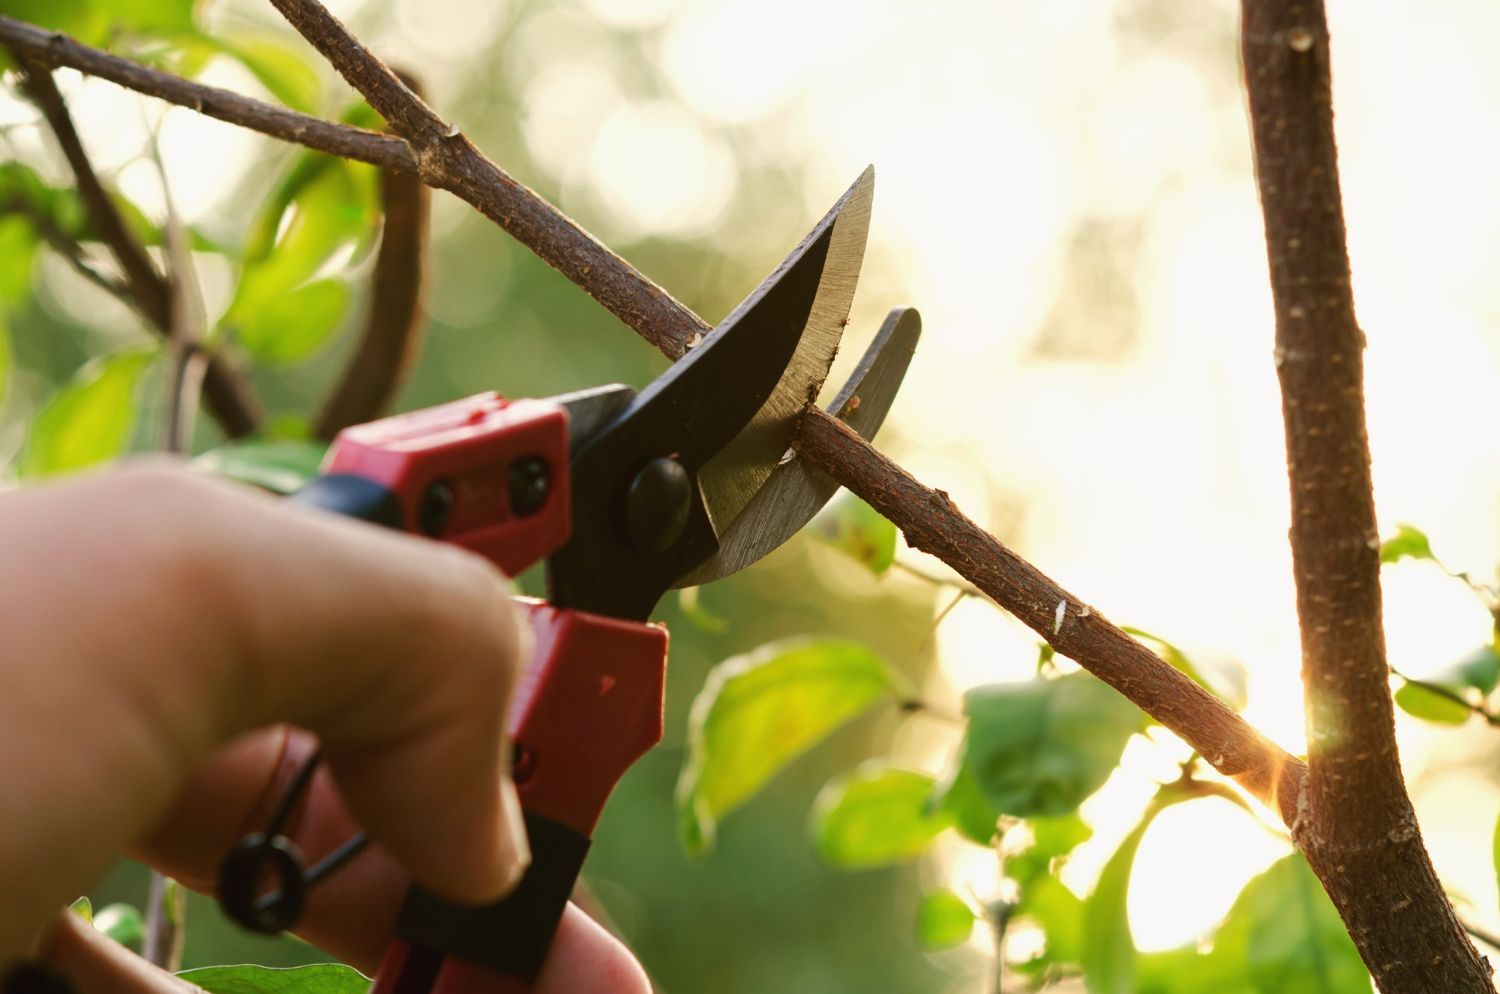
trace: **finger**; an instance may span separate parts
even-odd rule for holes
[[[92,928],[75,915],[64,912],[45,941],[41,957],[43,962],[69,981],[79,994],[191,994],[199,989],[168,974]]]
[[[256,727],[287,720],[318,732],[345,797],[362,822],[430,888],[454,899],[483,900],[503,892],[525,859],[525,843],[506,769],[502,718],[518,661],[518,633],[504,578],[482,560],[453,548],[294,508],[231,485],[152,467],[6,495],[0,522],[0,584],[6,591],[5,695],[0,695],[0,750],[37,758],[0,771],[0,863],[12,901],[0,902],[0,936],[31,933],[40,921],[26,918],[88,885],[111,857],[147,831],[196,765],[227,741]],[[64,852],[66,860],[43,864],[26,854]],[[57,556],[58,535],[71,536],[68,556]]]
[[[197,890],[211,893],[219,859],[244,832],[261,826],[274,803],[316,744],[308,734],[282,728],[263,731],[236,741],[195,774],[158,829],[137,852],[142,859]],[[379,965],[411,877],[381,848],[375,845],[311,891],[306,915],[297,931],[305,940],[371,974]],[[650,984],[638,963],[622,944],[572,904],[567,908],[539,980],[537,994],[649,994]],[[305,801],[288,827],[289,834],[312,860],[334,849],[357,829],[327,773],[314,776]]]

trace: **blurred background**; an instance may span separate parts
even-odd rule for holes
[[[712,322],[758,282],[869,162],[878,170],[871,241],[836,383],[893,305],[918,306],[925,336],[879,446],[1097,609],[1202,653],[1239,659],[1250,671],[1249,719],[1295,753],[1304,748],[1280,410],[1272,360],[1272,316],[1237,54],[1237,5],[1228,0],[924,0],[334,0],[328,5],[388,61],[419,73],[432,103],[499,162]],[[963,688],[1032,672],[1035,637],[986,604],[966,600],[930,634],[947,592],[898,571],[879,581],[801,537],[748,571],[701,591],[702,606],[728,624],[713,631],[665,600],[659,615],[673,630],[666,742],[628,776],[606,814],[587,872],[594,892],[665,992],[982,991],[988,982],[986,935],[959,951],[924,957],[909,935],[918,885],[946,879],[987,894],[995,857],[954,840],[912,868],[845,875],[819,864],[805,836],[806,811],[819,785],[860,757],[885,754],[936,772],[956,743],[942,724],[886,713],[859,720],[723,824],[715,852],[691,862],[677,848],[672,799],[688,705],[711,665],[778,636],[830,633],[867,641],[913,677],[927,699],[954,707]],[[1492,582],[1500,558],[1500,465],[1492,437],[1500,361],[1500,124],[1500,7],[1482,0],[1430,0],[1420,6],[1329,0],[1337,122],[1357,305],[1366,335],[1370,426],[1382,533],[1412,521],[1450,567]],[[662,357],[464,203],[435,196],[427,347],[399,407],[414,408],[482,390],[537,396],[614,380],[641,386],[665,366]],[[142,150],[153,125],[177,207],[202,232],[234,243],[295,152],[260,137],[65,72],[59,77],[96,163],[147,215],[164,216],[161,182]],[[1188,940],[1224,911],[1245,881],[1285,851],[1272,835],[1213,801],[1164,814],[1142,847],[1130,906],[1138,944],[1161,949]],[[1500,931],[1490,847],[1500,734],[1480,724],[1433,731],[1400,716],[1403,754],[1436,866],[1475,923]],[[48,258],[36,306],[12,321],[13,371],[0,425],[0,459],[19,451],[28,417],[90,356],[149,340],[135,317]],[[1390,660],[1415,676],[1450,662],[1490,636],[1480,604],[1429,564],[1404,563],[1385,572]],[[1178,753],[1164,739],[1132,744],[1121,772],[1083,810],[1096,829],[1064,876],[1083,892]],[[275,413],[296,419],[312,412],[350,344],[344,335],[298,366],[259,366],[256,384]],[[246,940],[195,903],[186,964],[318,960],[305,946]],[[30,106],[10,99],[0,109],[10,151],[62,184],[68,176]],[[213,33],[298,40],[259,0],[216,0],[204,7]],[[197,261],[211,313],[227,305],[234,272],[206,253]],[[143,900],[139,868],[123,867],[101,886],[97,900]],[[217,59],[204,80],[266,97],[244,68]],[[353,99],[345,84],[322,69],[321,109],[337,114]],[[940,566],[902,548],[900,558],[936,572]],[[217,444],[205,417],[198,447]]]

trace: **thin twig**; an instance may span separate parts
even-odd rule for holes
[[[12,214],[24,217],[33,230],[37,234],[80,275],[113,296],[125,301],[129,300],[129,290],[124,284],[98,270],[87,260],[84,246],[60,227],[50,215],[22,197],[18,196],[0,208],[0,214]]]
[[[172,306],[176,296],[171,281],[159,273],[140,241],[129,228],[114,199],[104,187],[90,161],[63,98],[45,60],[32,57],[25,48],[11,44],[10,49],[24,68],[23,89],[44,115],[73,173],[91,228],[112,253],[125,277],[126,297],[161,335],[170,338],[173,325]],[[203,382],[212,412],[227,434],[236,438],[256,431],[264,417],[248,383],[217,356],[209,364]],[[29,26],[0,16],[0,28]],[[0,31],[0,41],[9,42]]]
[[[184,888],[169,877],[153,872],[150,881],[144,933],[141,954],[144,959],[169,972],[174,972],[180,967],[186,931],[182,927],[184,918],[186,893]]]
[[[936,575],[906,562],[897,559],[893,565],[898,569],[916,578],[937,586],[947,587],[955,589],[963,596],[984,597],[983,592],[971,584],[953,580]]]

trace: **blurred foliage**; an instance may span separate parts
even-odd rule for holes
[[[673,628],[665,743],[629,772],[605,813],[585,874],[604,909],[665,991],[927,991],[977,978],[973,956],[918,954],[969,945],[981,922],[1002,934],[1013,919],[1041,932],[1039,947],[1005,961],[1037,988],[1081,976],[1094,994],[1364,994],[1370,984],[1335,913],[1300,857],[1289,856],[1249,883],[1223,920],[1190,946],[1158,954],[1137,951],[1125,910],[1137,851],[1162,809],[1200,797],[1196,758],[1150,802],[1086,894],[1062,879],[1071,854],[1094,833],[1078,809],[1114,776],[1128,743],[1148,726],[1136,708],[1089,674],[1063,670],[1044,645],[1033,681],[968,687],[960,716],[913,696],[928,683],[932,621],[952,590],[898,578],[896,529],[855,497],[842,495],[801,538],[745,573],[662,602],[657,617]],[[272,416],[262,435],[227,444],[214,423],[200,416],[192,450],[199,466],[283,494],[315,472],[324,448],[306,440],[306,423],[346,361],[369,297],[370,255],[379,233],[378,177],[372,169],[265,142],[219,210],[189,227],[194,264],[225,284],[204,295],[209,344],[245,368]],[[115,273],[57,156],[0,132],[8,160],[0,165],[0,452],[11,480],[68,473],[158,445],[167,387],[160,336],[111,295]],[[398,405],[413,409],[482,390],[536,397],[612,381],[644,385],[665,362],[571,285],[481,218],[441,200],[434,223],[428,344]],[[195,77],[227,60],[285,105],[378,127],[365,105],[328,107],[327,74],[290,35],[252,26],[219,32],[194,0],[0,0],[0,11]],[[810,223],[796,170],[745,155],[736,168],[737,193],[713,234],[689,237],[641,235],[611,245],[707,318],[723,314],[764,276]],[[521,179],[592,226],[595,209],[534,156],[520,125],[525,81],[487,67],[529,63],[528,29],[556,12],[542,0],[516,2],[446,110]],[[261,939],[232,930],[209,900],[189,898],[187,977],[208,991],[342,994],[366,989],[365,981],[294,939]],[[1451,724],[1485,711],[1500,674],[1495,642],[1398,690],[1397,703],[1416,717]],[[129,862],[117,867],[76,910],[120,942],[139,942],[145,870]],[[1079,296],[1075,307],[1092,316],[1124,298],[1127,339],[1136,318],[1115,243],[1137,237],[1128,224],[1105,239],[1083,225],[1072,267],[1101,274],[1099,300]],[[916,863],[978,846],[995,850],[999,901],[917,885]],[[1134,629],[1170,662],[1237,710],[1246,706],[1245,675],[1238,663],[1190,655],[1166,639]],[[603,29],[639,100],[663,99],[649,33]],[[910,770],[888,757],[906,722],[947,720],[938,769]],[[1437,561],[1425,534],[1408,525],[1380,547],[1382,562]],[[161,247],[163,219],[116,193],[119,213],[143,245]],[[216,966],[246,960],[295,970]],[[1053,334],[1049,348],[1082,348]],[[1489,601],[1494,593],[1454,574]]]

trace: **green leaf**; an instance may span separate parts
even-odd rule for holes
[[[89,0],[0,0],[0,13],[47,28],[67,33],[86,43],[94,44],[101,41],[108,24]]]
[[[855,642],[799,640],[772,644],[722,664],[712,672],[693,704],[688,727],[688,757],[678,783],[677,803],[684,848],[698,854],[710,846],[717,820],[746,800],[789,763],[881,699],[899,697],[896,676],[877,655]]]
[[[1164,638],[1142,629],[1130,626],[1122,626],[1123,631],[1139,639],[1144,639],[1156,644],[1160,657],[1226,703],[1230,708],[1237,711],[1243,709],[1248,702],[1248,674],[1243,664],[1226,656],[1192,660],[1178,647]]]
[[[0,409],[3,409],[3,403],[8,390],[11,362],[11,355],[8,326],[4,314],[0,312]]]
[[[1073,810],[1104,783],[1117,765],[1127,740],[1144,726],[1140,710],[1107,685],[1082,671],[1055,678],[977,687],[966,693],[965,710],[970,718],[961,760],[988,801],[1001,813],[1023,817],[1064,814]]]
[[[321,102],[321,81],[315,70],[295,51],[274,38],[240,35],[232,39],[211,37],[199,34],[190,39],[187,44],[201,47],[202,51],[193,53],[193,66],[186,74],[195,75],[208,63],[211,54],[223,54],[239,62],[282,104],[305,113],[317,113]]]
[[[717,634],[721,634],[729,630],[730,626],[729,620],[714,613],[703,605],[701,595],[701,587],[697,586],[681,588],[678,592],[678,606],[681,613],[701,631]]]
[[[1129,882],[1135,856],[1145,832],[1160,809],[1153,804],[1136,827],[1122,842],[1103,869],[1093,891],[1084,903],[1082,919],[1082,965],[1090,994],[1133,994],[1135,983],[1135,962],[1137,954],[1128,920],[1127,903]]]
[[[1028,820],[1034,839],[1031,849],[1050,858],[1066,855],[1093,835],[1093,830],[1075,811],[1062,815],[1047,817],[1035,817]]]
[[[140,350],[119,353],[91,361],[49,399],[35,417],[18,467],[21,477],[39,477],[72,471],[109,460],[120,454],[129,443],[136,415],[134,399],[139,381],[158,354],[153,350]]]
[[[928,951],[940,951],[958,946],[968,940],[979,917],[967,901],[951,890],[939,889],[923,896],[918,906],[916,920],[916,933],[919,943]]]
[[[115,941],[124,945],[134,945],[141,942],[145,933],[145,923],[140,910],[128,904],[114,903],[105,907],[95,914],[93,922],[96,929]]]
[[[193,29],[193,11],[197,0],[93,0],[93,5],[110,21],[113,28],[149,33],[186,31]]]
[[[1083,956],[1083,924],[1084,902],[1056,877],[1044,874],[1035,877],[1022,888],[1016,911],[1017,915],[1029,918],[1042,930],[1046,941],[1045,951],[1040,957],[1045,963],[1078,964]]]
[[[1459,725],[1465,724],[1475,712],[1470,706],[1454,700],[1430,687],[1409,682],[1396,689],[1393,700],[1402,710],[1415,717],[1438,724]]]
[[[1416,717],[1435,722],[1456,725],[1465,723],[1475,712],[1473,708],[1450,698],[1434,688],[1440,688],[1472,704],[1478,704],[1495,689],[1500,677],[1500,654],[1492,642],[1480,646],[1453,664],[1429,675],[1421,677],[1420,683],[1407,682],[1395,692],[1395,702],[1404,710]]]
[[[1302,856],[1294,853],[1272,865],[1268,870],[1250,881],[1230,910],[1215,940],[1215,952],[1223,949],[1226,955],[1241,955],[1252,986],[1260,994],[1370,994],[1370,979],[1337,913]]]
[[[1381,543],[1379,557],[1382,564],[1396,563],[1405,557],[1420,560],[1435,560],[1428,537],[1421,531],[1410,524],[1399,524],[1396,534]]]
[[[820,854],[831,865],[848,870],[883,866],[917,857],[951,822],[946,812],[930,810],[929,800],[935,783],[931,777],[873,762],[829,782],[818,796],[812,811],[812,829]]]
[[[259,302],[254,306],[244,305],[234,322],[241,343],[262,362],[273,364],[294,363],[312,354],[333,334],[347,309],[350,297],[349,285],[339,279],[324,279],[276,294],[255,292]]]
[[[325,275],[343,253],[358,253],[373,237],[377,203],[373,169],[320,155],[303,156],[269,198],[255,222],[245,250],[245,262],[231,304],[219,323],[220,329],[233,329],[248,350],[265,363],[296,362],[316,350],[334,331],[347,306],[349,291],[342,281]]]
[[[0,216],[0,304],[14,305],[25,299],[29,293],[38,244],[38,237],[30,221],[20,215]]]
[[[280,494],[289,494],[299,489],[318,472],[327,449],[326,443],[311,440],[281,439],[232,443],[206,452],[193,461],[199,468]]]
[[[90,899],[86,896],[82,896],[77,899],[69,906],[69,910],[87,923],[92,923],[93,917],[92,905]]]
[[[341,964],[328,963],[290,968],[272,968],[255,965],[217,966],[182,971],[177,976],[211,994],[367,994],[371,985],[370,981],[352,968]]]
[[[845,492],[816,516],[811,524],[811,533],[817,538],[861,562],[877,575],[884,573],[894,562],[897,530],[895,526],[854,494]]]
[[[962,762],[958,762],[950,770],[944,782],[936,787],[933,802],[952,819],[953,825],[962,836],[974,843],[989,846],[997,832],[1000,813],[989,801],[969,770]]]
[[[1179,949],[1141,954],[1136,961],[1136,994],[1257,994],[1246,974],[1243,957],[1235,958],[1221,954],[1218,948],[1205,954],[1192,945]]]

